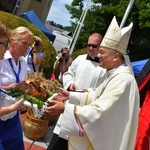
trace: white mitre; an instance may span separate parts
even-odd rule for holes
[[[125,54],[126,52],[126,51],[128,44],[132,28],[133,24],[134,23],[130,23],[130,25],[121,29],[120,28],[116,20],[116,17],[114,16],[104,37],[102,41],[100,46],[109,48],[119,52],[122,54]]]
[[[128,56],[127,54],[126,56],[126,52],[130,36],[133,24],[134,23],[130,23],[130,25],[121,29],[120,28],[116,20],[116,17],[114,16],[104,37],[102,41],[100,46],[103,47],[105,47],[111,49],[120,53],[123,54],[123,55],[125,59],[126,64],[128,65],[132,73],[133,73],[133,71],[131,67],[130,60]]]

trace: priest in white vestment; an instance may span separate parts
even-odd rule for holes
[[[134,150],[135,139],[137,131],[138,118],[139,108],[139,93],[138,89],[130,63],[129,57],[125,55],[131,31],[133,25],[132,23],[128,26],[122,29],[119,27],[115,17],[114,17],[108,29],[100,46],[99,61],[99,65],[107,70],[107,79],[94,91],[82,93],[70,92],[63,89],[61,93],[50,102],[54,105],[47,107],[46,111],[51,115],[56,115],[62,113],[64,121],[61,124],[60,135],[69,135],[68,146],[69,150]],[[69,97],[69,103],[65,104],[61,101],[68,99]]]

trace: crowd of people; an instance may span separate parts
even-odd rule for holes
[[[74,61],[69,54],[69,49],[65,47],[60,50],[57,55],[56,60],[53,65],[53,69],[59,69],[59,74],[58,79],[62,84],[64,88],[59,88],[61,92],[50,101],[51,105],[46,107],[46,112],[51,116],[59,116],[53,132],[53,136],[49,143],[47,150],[97,150],[134,150],[138,128],[138,122],[140,107],[140,99],[138,86],[131,66],[129,57],[126,52],[132,29],[133,23],[128,26],[120,29],[115,16],[111,22],[106,32],[104,37],[99,33],[93,33],[88,37],[87,44],[87,54],[79,55]],[[44,54],[42,51],[43,42],[41,38],[35,35],[27,28],[22,26],[12,30],[10,30],[0,21],[0,103],[0,149],[3,150],[16,150],[15,149],[24,150],[22,130],[21,124],[19,118],[19,110],[26,108],[23,104],[24,100],[23,98],[16,102],[9,101],[6,91],[18,83],[28,78],[28,72],[38,72],[40,65],[44,59]]]

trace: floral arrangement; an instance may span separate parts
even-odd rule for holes
[[[34,116],[39,118],[42,117],[42,116],[45,111],[45,108],[48,104],[49,106],[49,101],[55,96],[56,96],[59,91],[58,87],[60,87],[62,86],[60,82],[59,84],[59,81],[55,80],[54,81],[48,80],[44,78],[42,73],[38,72],[34,73],[33,71],[32,73],[28,74],[28,79],[17,84],[13,87],[8,90],[8,94],[17,100],[24,98],[25,99],[24,104],[24,105],[33,109],[34,115]]]

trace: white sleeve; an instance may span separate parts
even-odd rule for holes
[[[69,103],[72,104],[76,105],[80,105],[81,95],[84,93],[73,92],[69,92]]]
[[[60,134],[58,135],[62,136],[64,135],[75,136],[80,136],[79,133],[80,127],[79,127],[75,117],[74,112],[75,105],[71,104],[67,104],[66,106],[65,104],[65,109],[63,115],[63,122],[61,124]]]
[[[64,89],[69,89],[67,88],[71,85],[70,84],[74,83],[74,74],[73,70],[72,65],[68,68],[68,71],[63,74],[63,85]]]
[[[63,85],[64,89],[69,89],[67,88],[71,85],[69,84],[75,83],[75,77],[76,69],[79,63],[78,60],[79,62],[78,58],[76,58],[69,67],[67,73],[66,71],[63,75]]]

